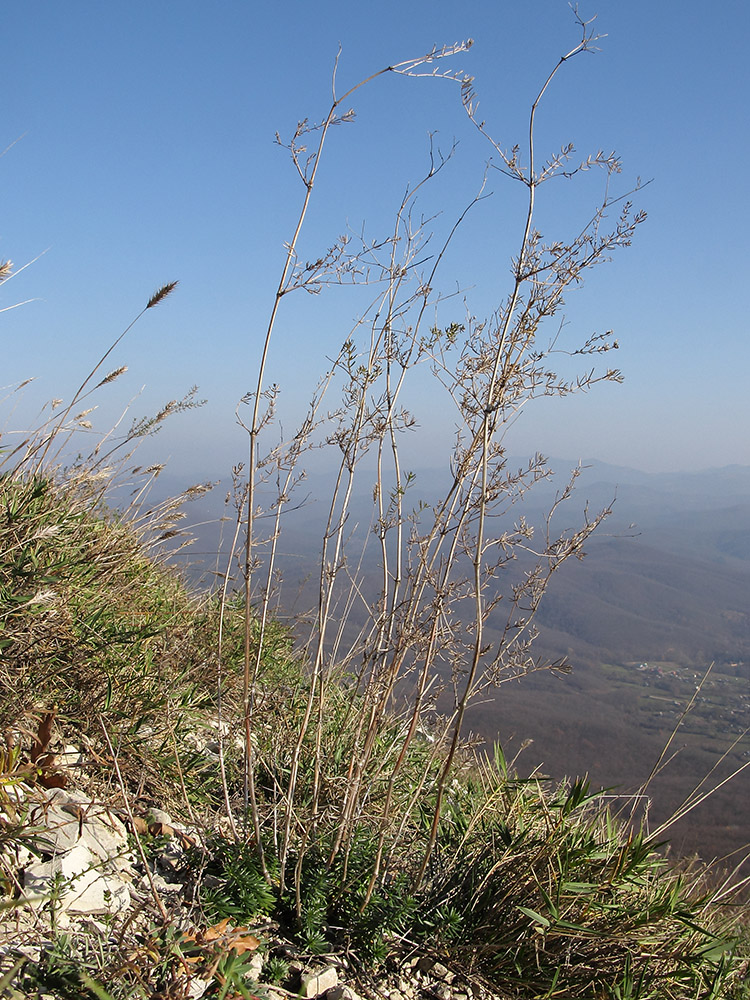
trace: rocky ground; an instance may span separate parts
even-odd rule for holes
[[[196,882],[204,877],[193,861],[204,843],[207,831],[192,823],[183,823],[152,804],[125,800],[114,782],[109,794],[80,790],[89,783],[79,748],[68,745],[42,770],[48,787],[19,780],[4,788],[2,865],[8,905],[0,913],[0,972],[10,983],[42,966],[76,964],[83,955],[97,955],[100,985],[111,990],[118,974],[138,982],[138,969],[158,960],[170,967],[171,992],[150,995],[173,999],[211,997],[231,979],[237,990],[225,996],[295,996],[333,1000],[384,998],[391,1000],[487,1000],[494,994],[477,978],[450,968],[450,961],[394,940],[391,957],[377,971],[367,970],[351,954],[303,955],[272,920],[239,926],[226,919],[207,929],[196,907]],[[41,990],[32,995],[42,998],[59,996]]]

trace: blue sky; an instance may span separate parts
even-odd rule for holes
[[[4,6],[0,20],[0,51],[5,83],[0,138],[3,202],[0,255],[20,266],[47,252],[0,291],[0,309],[29,298],[34,302],[2,313],[3,386],[36,376],[8,428],[51,396],[69,397],[92,364],[162,282],[181,280],[171,300],[147,315],[117,349],[108,368],[127,363],[130,371],[100,407],[103,427],[136,393],[135,412],[148,412],[197,383],[207,407],[176,419],[152,445],[156,457],[172,456],[174,470],[193,478],[219,475],[244,457],[244,440],[233,419],[237,399],[254,385],[259,346],[302,188],[274,133],[289,135],[299,118],[321,119],[328,110],[332,64],[340,42],[339,86],[343,88],[388,64],[470,36],[475,46],[450,64],[472,74],[488,126],[507,148],[524,137],[529,102],[558,57],[577,42],[578,30],[565,0],[339,4],[129,0],[128,4],[38,2]],[[538,148],[543,155],[572,140],[580,154],[614,148],[624,160],[621,189],[653,179],[634,199],[650,215],[634,242],[570,296],[565,313],[571,337],[612,328],[621,348],[613,363],[624,371],[625,384],[599,386],[583,397],[528,408],[507,444],[514,454],[536,449],[574,459],[594,458],[647,470],[681,470],[750,462],[747,314],[744,307],[750,224],[745,169],[750,153],[747,124],[749,7],[743,0],[716,3],[583,0],[582,16],[598,15],[601,51],[565,66],[540,114]],[[347,226],[376,235],[387,231],[402,192],[425,169],[430,131],[445,150],[458,139],[457,154],[419,205],[441,231],[476,193],[490,152],[465,118],[455,85],[387,76],[354,98],[357,120],[332,134],[302,244],[302,256],[312,258]],[[359,299],[352,289],[333,288],[314,298],[298,292],[284,303],[267,377],[282,387],[281,412],[288,429],[356,317]],[[473,212],[444,263],[443,288],[461,288],[477,316],[491,311],[507,292],[508,257],[516,245],[522,217],[518,186],[490,172],[491,197]],[[540,197],[540,225],[546,236],[566,236],[597,202],[603,177],[587,175],[581,184],[550,183]],[[452,431],[445,405],[422,384],[412,402],[426,436],[418,454],[433,463]],[[464,316],[460,298],[443,305],[440,323]]]

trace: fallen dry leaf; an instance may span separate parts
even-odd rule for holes
[[[229,928],[229,918],[224,918],[223,920],[204,931],[199,931],[195,934],[185,934],[186,939],[194,941],[197,945],[209,947],[217,945],[226,950],[235,950],[239,956],[248,951],[254,951],[260,946],[261,941],[245,927]]]
[[[47,750],[50,744],[52,736],[52,727],[56,714],[56,706],[53,706],[52,710],[45,713],[40,721],[36,735],[30,753],[31,762],[36,763],[39,759]]]

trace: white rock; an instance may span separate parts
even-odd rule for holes
[[[53,879],[63,879],[60,890],[59,907],[61,913],[116,913],[124,911],[130,906],[131,900],[129,887],[120,877],[100,870],[100,861],[84,843],[79,842],[73,849],[46,862],[38,862],[29,866],[24,873],[24,895],[31,905],[37,907],[48,901],[53,890]]]
[[[11,843],[0,852],[0,856],[6,863],[10,863],[15,870],[19,870],[24,868],[36,858],[36,855],[22,843]]]
[[[33,804],[29,816],[31,824],[45,828],[44,838],[48,843],[50,853],[60,854],[72,850],[81,842],[101,860],[108,860],[128,851],[127,831],[123,823],[103,805],[94,803],[82,793],[67,791],[63,789],[52,789],[41,801]]]
[[[183,888],[183,884],[179,882],[168,882],[161,874],[155,873],[151,875],[153,885],[157,892],[170,893],[177,893],[181,892]],[[140,882],[141,886],[145,889],[149,889],[151,884],[145,875]]]
[[[353,990],[348,986],[344,987],[344,992],[346,1000],[362,1000],[362,998]]]
[[[220,720],[217,718],[209,718],[204,721],[204,727],[212,729],[217,732],[223,737],[229,736],[230,726],[224,719]]]
[[[11,803],[17,806],[26,801],[29,796],[33,791],[32,787],[22,782],[13,782],[5,785],[3,789],[3,793]],[[1,813],[8,818],[4,809]]]
[[[56,763],[67,768],[80,767],[82,763],[82,754],[79,748],[72,744],[66,744],[62,753],[57,756]]]
[[[3,956],[10,955],[14,957],[18,955],[24,956],[33,964],[38,965],[41,958],[41,947],[37,945],[21,944],[11,948],[4,946],[0,948],[0,952]]]
[[[160,823],[165,826],[173,826],[173,821],[170,815],[165,811],[155,808],[149,808],[147,816],[147,820],[149,824],[154,823]]]
[[[47,799],[51,801],[58,800],[75,803],[84,806],[91,805],[93,801],[89,796],[82,792],[77,790],[69,790],[61,788],[52,788],[46,792]]]
[[[328,966],[315,972],[309,973],[302,977],[299,995],[307,1000],[319,996],[338,984],[338,972],[336,968],[332,966]]]
[[[264,955],[257,951],[256,951],[247,966],[247,976],[253,980],[257,981],[261,974],[265,961]]]

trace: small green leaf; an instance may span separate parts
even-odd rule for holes
[[[551,926],[551,922],[545,917],[531,909],[523,906],[518,906],[518,909],[537,923],[538,923],[546,929]]]
[[[84,971],[83,969],[79,970],[79,975],[83,984],[100,1000],[114,1000],[114,997]]]

